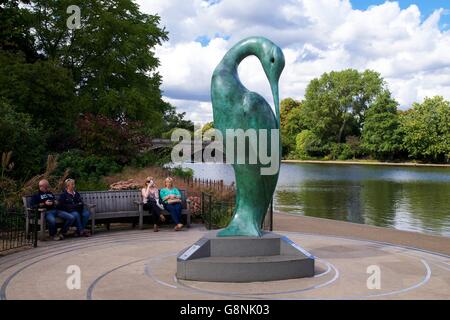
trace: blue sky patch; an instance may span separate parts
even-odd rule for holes
[[[432,14],[436,10],[441,8],[445,9],[445,14],[441,17],[440,26],[442,30],[450,30],[450,0],[397,0],[392,2],[398,2],[401,8],[401,9],[405,9],[414,4],[418,6],[421,12],[422,16],[422,20],[424,20]],[[384,0],[351,0],[352,6],[354,9],[363,10],[367,10],[370,6],[375,5],[379,5],[388,1]]]
[[[219,38],[221,38],[225,40],[229,40],[230,38],[230,36],[229,35],[225,35],[215,34],[216,35],[212,38],[211,38],[207,35],[202,35],[196,38],[195,41],[198,42],[204,47],[208,46],[208,45],[212,39]]]

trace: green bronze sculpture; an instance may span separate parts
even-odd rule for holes
[[[228,129],[254,129],[258,130],[263,129],[267,130],[268,141],[271,141],[272,129],[280,129],[280,118],[278,82],[285,64],[284,56],[280,48],[269,40],[261,37],[251,37],[241,41],[228,51],[213,73],[211,87],[212,104],[213,108],[214,126],[225,137]],[[243,164],[233,163],[236,182],[236,206],[232,220],[229,225],[218,233],[218,237],[235,236],[248,236],[261,237],[261,226],[272,198],[278,179],[281,150],[280,138],[278,134],[277,148],[278,154],[276,161],[276,174],[262,175],[260,170],[268,165],[261,162],[259,158],[256,164],[251,164],[247,161]],[[262,96],[245,88],[240,81],[238,75],[238,66],[242,60],[251,55],[255,55],[260,61],[270,84],[273,96],[276,115]],[[273,151],[267,142],[269,154]],[[227,146],[226,138],[223,142],[226,151]],[[247,144],[246,148],[253,148]],[[261,140],[259,135],[257,140]],[[259,146],[261,141],[257,141]]]

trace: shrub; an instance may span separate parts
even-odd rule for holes
[[[317,137],[312,131],[308,130],[304,130],[296,136],[296,145],[295,154],[301,159],[308,159],[312,157],[320,155],[323,152],[320,141]]]
[[[93,181],[97,180],[101,177],[110,174],[119,172],[122,167],[109,157],[103,157],[95,155],[87,155],[83,152],[79,150],[74,150],[62,153],[59,159],[58,171],[59,173],[67,169],[70,169],[70,176],[76,179],[80,179],[86,181]]]
[[[77,127],[80,133],[80,148],[88,155],[104,155],[118,163],[123,164],[127,164],[142,150],[150,146],[150,137],[143,131],[145,130],[141,122],[133,121],[126,119],[115,120],[102,115],[94,115],[88,113],[78,120]]]
[[[180,166],[169,169],[172,175],[182,178],[193,178],[194,172],[191,168],[183,168]]]
[[[15,109],[4,100],[0,100],[0,154],[5,153],[12,152],[11,157],[11,163],[14,163],[14,169],[10,176],[13,178],[24,180],[40,171],[45,159],[45,143],[46,137],[38,125],[32,122],[31,117],[24,113],[16,112]]]
[[[143,168],[151,166],[161,166],[169,162],[170,162],[170,149],[165,149],[161,150],[152,150],[140,153],[132,160],[131,165],[132,167]]]

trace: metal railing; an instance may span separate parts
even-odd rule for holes
[[[4,253],[10,250],[27,246],[37,247],[37,238],[38,215],[36,211],[32,210],[25,213],[20,210],[2,210],[0,213],[0,253]],[[32,226],[27,234],[26,229],[26,214],[29,215],[30,222],[32,222]]]
[[[208,230],[218,229],[226,227],[231,220],[234,212],[235,204],[234,202],[227,202],[219,201],[215,200],[212,195],[208,193],[202,192],[201,197],[201,215],[203,218],[205,226]],[[272,200],[269,207],[266,215],[261,227],[264,230],[269,231],[273,231],[273,200]]]

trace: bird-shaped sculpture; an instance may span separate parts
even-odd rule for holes
[[[278,82],[285,64],[284,56],[280,48],[268,39],[261,37],[250,37],[239,42],[228,51],[213,73],[211,85],[211,94],[213,110],[214,126],[225,138],[227,129],[258,130],[267,129],[267,154],[271,156],[271,139],[272,129],[280,129],[279,95]],[[278,180],[281,151],[280,135],[275,146],[279,151],[276,160],[276,173],[271,175],[265,175],[261,173],[261,168],[268,167],[267,163],[261,162],[259,156],[256,164],[249,163],[249,151],[258,154],[252,145],[246,142],[245,164],[236,163],[236,156],[232,165],[235,173],[236,189],[236,205],[232,220],[227,227],[218,232],[218,237],[237,236],[262,237],[261,226],[268,209]],[[276,115],[273,112],[271,107],[262,96],[245,88],[238,77],[238,67],[242,60],[251,55],[256,56],[261,63],[271,87]],[[226,137],[223,142],[226,151],[228,153]],[[257,146],[261,145],[259,140]]]

